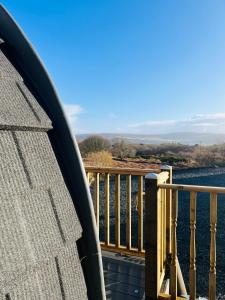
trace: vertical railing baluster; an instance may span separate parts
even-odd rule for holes
[[[110,189],[109,184],[109,173],[106,173],[105,176],[105,245],[109,245],[110,239],[110,215],[109,198],[110,194],[109,189]]]
[[[138,176],[138,250],[141,251],[143,250],[143,176]]]
[[[96,223],[97,231],[99,235],[99,178],[100,174],[98,173],[96,173],[95,176],[95,194],[94,192],[95,197],[95,201],[94,205],[95,209]]]
[[[126,213],[126,243],[127,249],[131,249],[131,176],[129,173],[126,178]]]
[[[118,174],[116,175],[115,176],[115,244],[118,249],[120,246],[120,175]]]
[[[171,246],[171,258],[170,277],[171,282],[170,287],[170,291],[172,299],[176,299],[177,295],[177,241],[176,230],[177,226],[178,206],[178,192],[177,190],[173,190],[172,193],[172,220],[171,237],[172,241]]]
[[[172,200],[172,193],[171,189],[167,189],[166,192],[166,233],[167,231],[166,235],[167,247],[166,245],[167,254],[170,254],[171,252],[171,220]],[[169,173],[169,178],[167,182],[167,183],[172,184],[172,167],[168,166],[167,165],[167,170]]]
[[[161,239],[160,237],[161,243],[161,260],[160,258],[161,264],[161,271],[165,270],[164,269],[165,262],[166,258],[166,246],[167,248],[166,241],[166,190],[164,189],[160,189],[160,193],[161,195],[160,199],[161,203]]]
[[[195,192],[190,192],[190,267],[189,276],[190,292],[190,300],[195,300],[196,298],[196,246],[195,241],[196,221],[196,203],[197,193]]]
[[[164,231],[164,224],[163,207],[163,196],[164,196],[163,194],[164,190],[162,189],[160,189],[160,196],[161,194],[160,199],[161,204],[160,207],[160,219],[161,221],[160,226],[161,232],[160,236],[160,240],[161,248],[160,246],[161,252],[160,263],[161,273],[163,270],[164,263],[163,256],[164,240],[163,238],[164,234],[163,229]]]
[[[160,273],[159,271],[159,276],[161,276],[162,268],[162,189],[159,188],[158,191],[158,209],[158,222],[159,228],[158,226],[159,234],[159,242],[158,240],[159,246],[159,267]]]
[[[164,222],[163,237],[164,242],[163,251],[163,261],[165,265],[166,257],[167,247],[166,232],[166,207],[167,209],[166,204],[166,191],[164,188],[163,193],[163,216]]]
[[[211,300],[215,300],[216,298],[216,236],[217,216],[217,194],[215,193],[211,193],[210,196],[210,230],[211,234],[210,249],[210,264],[209,283],[209,299]]]

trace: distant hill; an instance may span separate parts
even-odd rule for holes
[[[151,134],[147,135],[147,134],[143,135],[139,134],[127,134],[107,133],[97,134],[109,139],[113,142],[123,139],[130,143],[135,144],[153,144],[172,143],[176,143],[187,144],[191,145],[198,144],[208,145],[225,143],[225,134],[202,133],[184,132],[174,132],[176,133],[158,134]],[[95,134],[79,134],[75,136],[80,142],[89,136]]]

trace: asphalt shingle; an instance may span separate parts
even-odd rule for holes
[[[43,132],[23,131],[15,131],[15,139],[18,149],[21,153],[21,159],[24,163],[24,167],[26,171],[28,180],[32,188],[43,187],[47,187],[54,182],[58,184],[64,182],[56,159],[49,140],[47,133]]]
[[[16,194],[21,192],[29,188],[29,184],[27,180],[21,160],[11,131],[6,131],[0,130],[0,199],[4,198],[8,194]]]
[[[23,130],[39,130],[46,131],[52,128],[51,122],[43,110],[36,101],[34,97],[30,92],[23,82],[16,82],[12,80],[7,80],[1,79],[0,82],[0,120],[0,129]]]
[[[87,290],[75,242],[81,237],[82,231],[71,197],[67,188],[48,136],[48,131],[52,129],[51,121],[32,93],[24,83],[22,77],[0,50],[0,299],[9,300],[42,300],[87,299]]]
[[[19,73],[15,68],[9,61],[5,55],[1,50],[0,53],[0,76],[1,80],[8,81],[6,80],[11,80],[18,81],[16,80],[22,81],[23,79]],[[2,41],[1,39],[1,43],[5,43]]]

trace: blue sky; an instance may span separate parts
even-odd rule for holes
[[[125,133],[159,133],[179,131],[225,132],[225,2],[221,0],[117,0],[43,1],[8,0],[2,2],[19,23],[39,54],[53,79],[70,121],[76,133],[120,132]]]

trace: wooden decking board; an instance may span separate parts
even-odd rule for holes
[[[143,298],[138,298],[130,296],[127,296],[126,294],[118,292],[112,292],[114,291],[107,292],[106,290],[106,294],[107,300],[115,300],[115,299],[119,300],[123,300],[127,299],[132,300],[142,299],[144,300],[144,296]]]
[[[107,299],[114,300],[120,299],[125,300],[141,300],[145,298],[144,289],[144,259],[140,258],[125,257],[114,253],[110,252],[103,251],[103,263],[105,282]]]
[[[121,283],[125,283],[125,285],[128,281],[130,285],[136,287],[140,287],[144,289],[144,281],[135,277],[124,274],[118,273],[119,272],[114,272],[108,271],[110,272],[104,273],[105,281],[106,282],[110,282],[118,280],[118,275]]]
[[[108,289],[112,292],[118,292],[122,293],[126,296],[127,296],[127,299],[131,299],[129,297],[131,296],[135,298],[136,299],[142,299],[142,298],[144,294],[144,289],[137,286],[132,285],[129,283],[126,284],[119,281],[119,275],[118,278],[116,281],[110,281],[106,280],[105,285],[106,283],[106,290]],[[126,299],[126,297],[124,298]]]

